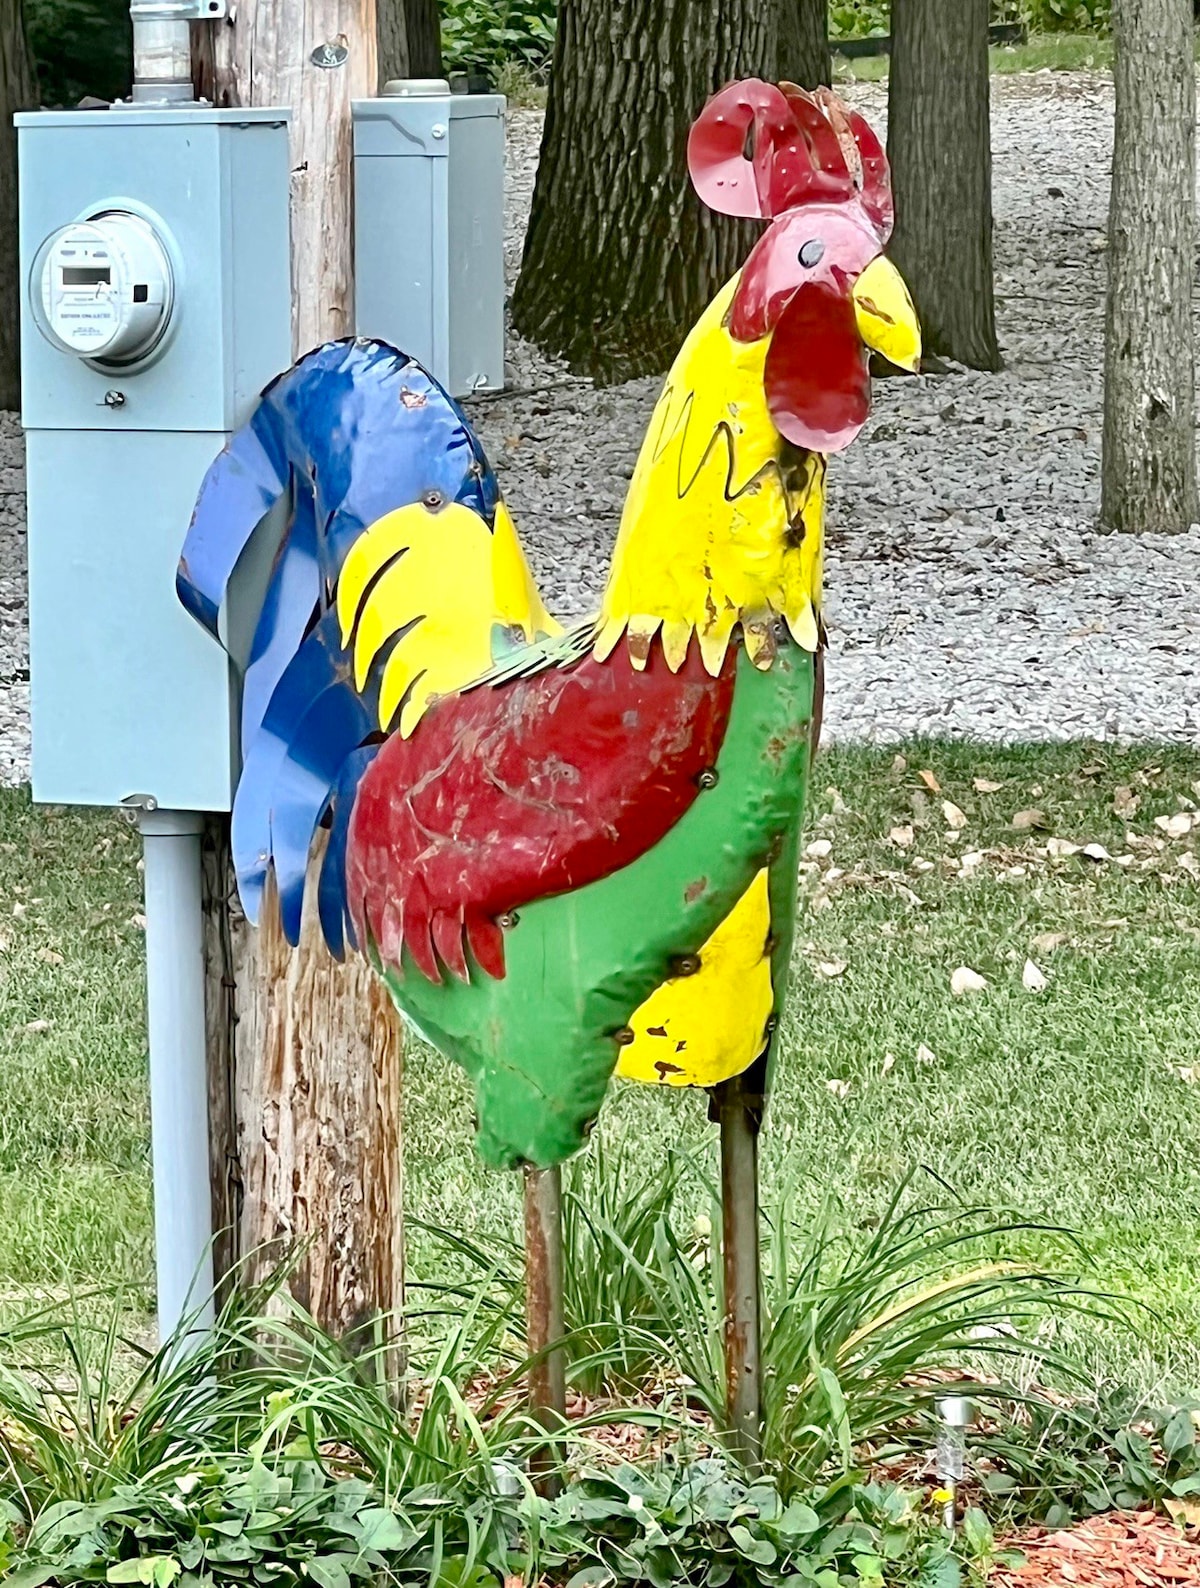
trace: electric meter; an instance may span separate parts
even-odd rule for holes
[[[169,322],[173,304],[173,278],[169,254],[150,222],[138,214],[113,209],[60,228],[44,241],[35,261],[30,295],[38,329],[57,349],[105,366],[124,366],[145,358],[163,338]]]

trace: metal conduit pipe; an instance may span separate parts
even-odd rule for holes
[[[143,104],[175,104],[193,102],[190,19],[206,13],[190,0],[131,0],[130,9],[133,31],[133,102]],[[213,8],[217,15],[225,10],[222,4]]]
[[[210,1188],[201,855],[202,818],[196,813],[143,809],[138,816],[143,839],[148,1017],[159,1340],[167,1340],[186,1316],[195,1313],[197,1330],[210,1325],[213,1317],[212,1209]]]

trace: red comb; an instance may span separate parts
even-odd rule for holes
[[[822,89],[814,96],[792,84],[772,85],[757,78],[728,85],[710,100],[693,125],[688,140],[688,162],[692,181],[701,200],[718,212],[745,218],[771,219],[806,202],[837,202],[859,195],[874,225],[885,240],[891,229],[892,210],[890,180],[884,150],[863,117],[847,108],[830,90]]]

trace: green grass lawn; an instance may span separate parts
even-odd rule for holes
[[[1109,70],[1112,63],[1112,39],[1091,34],[1053,34],[1033,34],[1025,45],[994,47],[990,50],[991,68],[994,73],[1008,74],[1046,70],[1061,71]],[[834,55],[834,67],[837,78],[864,81],[882,81],[888,77],[889,60],[886,55],[850,60]]]
[[[1200,1389],[1200,858],[1185,819],[1199,801],[1200,755],[1176,749],[1057,748],[996,750],[934,744],[894,751],[831,751],[818,765],[791,1004],[763,1150],[768,1204],[787,1186],[800,1215],[831,1196],[847,1230],[870,1223],[910,1166],[929,1166],[966,1198],[1078,1229],[1092,1280],[1147,1303],[1140,1338],[1103,1326],[1080,1336],[1100,1379],[1125,1379],[1144,1389]],[[136,833],[114,818],[32,809],[24,793],[3,793],[0,812],[0,1296],[92,1278],[148,1280],[150,1246]],[[469,1230],[516,1229],[516,1179],[482,1171],[471,1156],[469,1088],[453,1066],[413,1045],[405,1081],[409,1212]],[[602,1137],[651,1170],[671,1139],[711,1156],[713,1142],[702,1098],[622,1089],[606,1109]],[[950,983],[959,966],[983,976],[985,988],[956,997]],[[1027,958],[1047,980],[1040,992],[1023,985]],[[1067,851],[1073,845],[1102,845],[1110,860]],[[1038,810],[1039,826],[1013,828],[1014,815]],[[414,1235],[414,1268],[433,1260]],[[695,1211],[708,1211],[698,1184]]]

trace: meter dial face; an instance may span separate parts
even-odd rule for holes
[[[144,358],[163,337],[169,322],[174,295],[170,257],[151,224],[138,214],[110,210],[59,229],[44,242],[35,262],[33,288],[34,314],[42,334],[60,350],[106,366],[123,366]]]

